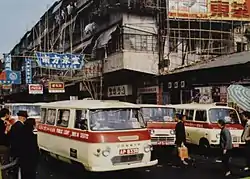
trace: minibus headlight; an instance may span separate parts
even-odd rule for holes
[[[102,155],[105,157],[109,156],[110,154],[110,148],[108,146],[106,149],[102,151]]]
[[[175,135],[175,130],[170,130],[170,134],[173,135]]]
[[[147,153],[151,151],[151,146],[148,144],[147,143],[144,147],[144,151]]]
[[[216,134],[216,138],[219,139],[220,138],[220,134]]]
[[[153,129],[151,130],[150,131],[150,135],[153,135],[155,131]]]

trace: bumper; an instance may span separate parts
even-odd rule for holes
[[[140,163],[128,164],[124,164],[108,167],[103,167],[99,166],[95,167],[90,167],[86,169],[93,172],[105,172],[109,171],[124,170],[128,169],[137,168],[148,167],[156,165],[158,162],[158,160],[154,160],[149,162],[144,163]]]

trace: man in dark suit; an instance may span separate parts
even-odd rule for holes
[[[24,179],[29,178],[25,177],[25,168],[26,170],[25,163],[25,147],[27,147],[25,142],[25,130],[24,123],[26,120],[28,116],[27,111],[20,111],[16,114],[18,115],[18,119],[12,126],[9,133],[10,147],[12,156],[16,159],[18,160],[18,164],[21,169],[21,178]],[[16,171],[16,174],[18,174],[18,171]]]

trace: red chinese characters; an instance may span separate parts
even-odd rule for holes
[[[61,83],[52,83],[51,86],[53,88],[63,88],[63,84]]]
[[[218,1],[211,1],[210,7],[211,11],[211,16],[214,17],[229,17],[229,2],[223,2],[220,0]]]
[[[232,3],[231,6],[231,17],[240,19],[241,18],[248,18],[250,17],[248,11],[246,2],[244,3],[240,3],[236,1]]]

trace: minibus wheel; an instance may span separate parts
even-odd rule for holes
[[[199,142],[199,148],[201,155],[208,156],[210,148],[210,146],[209,141],[205,138],[201,138]]]

